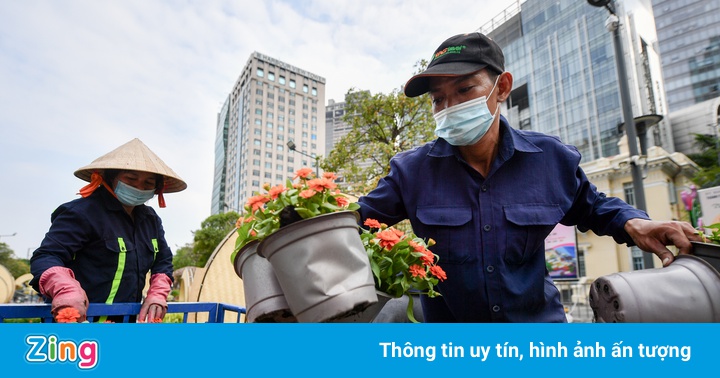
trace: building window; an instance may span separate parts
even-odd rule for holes
[[[260,160],[258,159],[254,159],[253,161],[253,165],[256,166],[260,166]]]
[[[264,77],[264,70],[261,68],[257,68],[256,73],[257,76],[260,77]]]
[[[586,275],[585,260],[585,250],[583,249],[578,248],[577,264],[578,264],[577,270],[578,272],[578,277],[585,277]]]
[[[271,172],[265,172],[264,177],[267,178],[271,178],[272,176]]]
[[[259,187],[259,180],[253,180],[252,182],[252,186],[255,187]]]
[[[313,87],[312,89],[312,93],[310,93],[314,96],[317,96],[317,88]]]
[[[275,74],[272,72],[268,72],[268,80],[273,81],[275,80]]]
[[[259,118],[255,118],[255,124],[257,125],[261,125],[262,123],[261,119]]]
[[[634,246],[632,247],[631,248],[631,254],[633,270],[640,270],[644,269],[644,263],[643,252],[638,247]]]
[[[258,149],[254,149],[253,152],[253,154],[259,156],[261,155],[261,151]]]
[[[254,139],[253,143],[255,144],[253,145],[261,145],[261,141],[258,139]]]
[[[291,79],[290,78],[289,84],[290,88],[296,88],[296,84],[295,80]]]
[[[279,84],[284,85],[285,83],[285,77],[283,76],[279,76],[279,81],[278,79]]]
[[[272,152],[266,152],[265,155],[266,158],[272,158]]]
[[[625,198],[625,202],[632,206],[635,206],[635,197],[633,183],[624,183],[623,186]]]
[[[255,176],[259,177],[260,175],[260,171],[258,170],[253,170],[252,173],[253,176]]]
[[[304,93],[308,93],[309,87],[305,84],[304,84],[302,89]]]

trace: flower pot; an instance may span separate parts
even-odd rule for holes
[[[253,241],[243,247],[235,257],[234,265],[236,274],[243,280],[244,291],[246,304],[246,316],[247,322],[297,322],[290,309],[270,263],[264,258],[257,254],[258,241]]]
[[[291,310],[299,322],[325,322],[359,313],[378,301],[369,261],[360,237],[357,223],[358,215],[355,211],[343,211],[322,215],[297,222],[282,228],[265,238],[258,247],[258,254],[266,258],[272,266]]]
[[[372,304],[362,311],[354,313],[350,313],[344,316],[328,321],[335,323],[368,323],[373,322],[378,315],[383,309],[386,304],[393,298],[386,293],[376,290],[376,294],[378,299],[376,303]]]
[[[720,322],[720,274],[710,264],[698,257],[690,255],[678,255],[672,264],[663,268],[616,273],[601,277],[594,282],[590,291],[590,303],[597,322]]]
[[[693,255],[700,257],[711,265],[720,273],[720,244],[696,242],[690,241],[693,246]]]

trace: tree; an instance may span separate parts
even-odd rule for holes
[[[192,243],[187,243],[187,244],[177,249],[173,258],[173,268],[176,270],[184,267],[191,266],[197,266],[196,263],[198,259],[194,254],[193,247]]]
[[[688,157],[693,161],[702,169],[693,177],[693,181],[701,188],[707,188],[720,185],[720,167],[718,164],[720,150],[718,148],[720,141],[717,136],[702,134],[695,134],[695,145],[699,148],[701,152],[694,154],[689,154]]]
[[[14,257],[14,252],[6,243],[0,242],[0,265],[2,265],[10,271],[14,278],[17,278],[23,275],[30,272],[30,268],[29,261],[25,259],[18,259]]]
[[[352,127],[351,131],[340,140],[323,163],[323,170],[337,172],[344,180],[342,187],[351,194],[364,194],[375,187],[379,179],[389,173],[391,158],[398,153],[433,139],[435,126],[430,101],[424,96],[409,98],[404,95],[401,88],[393,90],[390,94],[376,94],[351,88],[345,96],[346,112],[343,120]],[[416,73],[422,71],[428,64],[423,59],[415,65]]]
[[[201,229],[193,232],[194,236],[194,242],[192,248],[193,252],[192,254],[195,259],[195,266],[204,266],[215,249],[235,226],[237,219],[241,216],[236,212],[233,211],[229,212],[212,215],[204,220],[201,224]]]

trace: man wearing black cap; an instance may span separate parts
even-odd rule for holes
[[[359,200],[362,219],[372,218],[391,225],[408,218],[416,235],[437,241],[433,249],[448,277],[436,287],[443,296],[435,298],[421,297],[425,322],[566,322],[559,293],[545,270],[544,241],[556,224],[575,225],[582,231],[591,230],[599,235],[610,235],[619,243],[626,243],[656,254],[666,267],[674,257],[665,245],[676,245],[681,253],[690,253],[690,239],[700,240],[689,222],[652,222],[645,212],[634,208],[617,198],[605,196],[589,181],[579,165],[581,156],[575,147],[563,144],[558,138],[535,132],[514,130],[500,113],[500,106],[510,95],[514,78],[504,67],[504,55],[498,45],[485,35],[476,32],[452,36],[438,47],[425,71],[413,76],[403,90],[409,98],[429,93],[436,122],[437,139],[422,146],[399,154],[392,159],[390,173],[379,182],[377,188]]]

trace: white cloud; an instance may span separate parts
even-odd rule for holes
[[[168,208],[158,210],[164,222],[168,241],[172,247],[191,242],[193,232],[210,213],[216,115],[251,53],[255,50],[326,78],[326,99],[341,101],[350,87],[386,93],[401,86],[413,72],[413,64],[429,55],[447,36],[476,29],[516,0],[492,1],[429,0],[359,1],[213,1],[191,2],[167,1],[29,1],[0,3],[0,148],[0,235],[18,234],[12,237],[1,237],[20,257],[39,245],[49,225],[50,213],[60,204],[75,198],[83,182],[73,177],[73,171],[137,136],[189,183],[187,191],[167,195]]]

